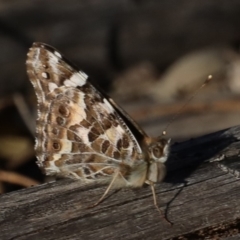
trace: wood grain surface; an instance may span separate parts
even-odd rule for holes
[[[105,186],[87,185],[83,186],[79,181],[61,180],[2,195],[0,199],[0,240],[15,239],[65,239],[178,239],[185,239],[180,237],[187,239],[217,239],[222,235],[222,239],[230,239],[230,236],[237,236],[240,222],[240,182],[237,178],[239,172],[240,126],[239,126],[180,143],[174,143],[172,147],[172,153],[168,162],[168,174],[164,183],[157,185],[156,189],[160,207],[165,211],[167,216],[173,223],[172,228],[161,218],[153,205],[152,195],[148,186],[138,189],[123,189],[116,192],[112,191],[109,197],[97,207],[88,209],[87,207],[96,202],[103,193]]]

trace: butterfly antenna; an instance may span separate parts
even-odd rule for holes
[[[208,75],[207,79],[204,82],[192,95],[183,105],[177,112],[173,117],[168,123],[164,130],[163,130],[162,134],[164,137],[167,133],[167,131],[166,131],[168,128],[177,117],[181,114],[183,110],[192,99],[198,94],[200,90],[206,86],[211,80],[213,78],[212,75]]]

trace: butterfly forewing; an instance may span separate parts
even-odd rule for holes
[[[120,110],[116,109],[116,105],[92,85],[87,75],[80,71],[70,63],[55,49],[47,45],[40,43],[35,43],[30,50],[28,54],[27,65],[27,72],[36,92],[38,103],[37,138],[36,147],[38,162],[39,166],[45,170],[47,174],[51,174],[79,178],[85,181],[89,181],[107,177],[112,175],[121,164],[125,164],[130,167],[139,162],[143,161],[141,148],[137,140],[130,129],[122,118]],[[132,126],[137,129],[137,125],[133,122]],[[141,129],[139,135],[145,134]]]

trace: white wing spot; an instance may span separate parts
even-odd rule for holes
[[[71,76],[70,81],[71,81],[75,83],[77,85],[75,86],[80,86],[80,87],[84,85],[86,82],[86,77],[85,77],[82,75],[78,73],[75,73]]]
[[[79,71],[79,72],[86,80],[88,77],[88,75],[82,71]]]
[[[62,56],[59,52],[55,51],[54,52],[54,53],[57,57],[62,58]]]
[[[91,129],[87,129],[83,127],[80,127],[76,129],[76,132],[78,136],[81,136],[81,138],[85,145],[86,144],[88,146],[92,145],[91,144],[89,141],[88,135],[90,130]]]
[[[48,86],[50,92],[57,88],[58,88],[57,84],[50,82]]]
[[[49,73],[43,72],[41,74],[43,78],[48,79],[49,75],[47,74]]]
[[[69,80],[65,80],[64,83],[65,86],[70,87],[76,87],[76,84],[73,82]]]
[[[78,73],[74,73],[69,80],[65,80],[64,83],[65,86],[70,86],[75,87],[80,86],[80,87],[84,85],[86,82],[86,78]]]
[[[57,68],[54,66],[57,62],[58,64],[59,59],[60,58],[56,55],[52,53],[50,53],[49,56],[49,61],[51,66],[55,68],[53,69]]]

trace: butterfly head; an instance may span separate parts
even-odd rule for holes
[[[147,154],[148,160],[151,164],[151,162],[156,162],[165,163],[168,157],[169,153],[170,144],[170,140],[171,139],[167,140],[161,137],[156,138],[158,139],[153,138],[149,138],[145,139],[145,142],[147,146]]]
[[[166,172],[166,168],[164,164],[168,158],[170,145],[170,140],[171,139],[167,140],[163,138],[152,139],[153,138],[146,140],[147,146],[148,144],[147,151],[149,166],[147,176],[147,180],[155,183],[156,182],[161,182],[165,176]]]

